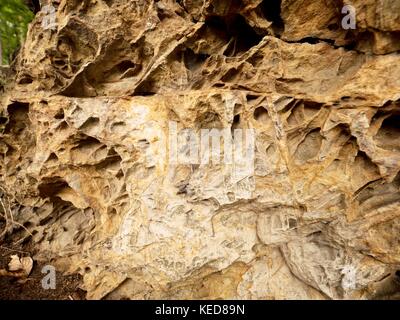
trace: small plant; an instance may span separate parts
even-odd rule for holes
[[[13,54],[23,41],[27,31],[27,26],[34,16],[33,14],[25,4],[23,0],[1,0],[0,3],[0,64],[7,64],[11,63]]]

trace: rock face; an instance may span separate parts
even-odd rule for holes
[[[14,222],[6,224],[8,236],[32,241],[38,250],[37,259],[52,262],[60,272],[82,273],[89,299],[171,299],[335,299],[392,297],[400,285],[396,271],[400,266],[400,1],[228,0],[85,0],[51,1],[56,13],[56,28],[45,28],[49,12],[40,11],[30,26],[26,42],[13,66],[13,81],[5,87],[1,97],[0,177],[4,202],[9,204]],[[206,129],[224,132],[224,147],[239,132],[252,133],[254,154],[249,162],[188,160],[186,138],[193,144]],[[357,28],[347,30],[342,28],[342,7],[349,4],[355,8]]]

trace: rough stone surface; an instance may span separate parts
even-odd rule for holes
[[[7,236],[33,241],[39,250],[35,259],[51,261],[63,272],[82,274],[89,299],[193,299],[331,299],[395,297],[400,285],[396,272],[400,263],[400,1],[230,0],[133,1],[117,0],[51,1],[56,8],[57,30],[43,30],[44,12],[39,12],[29,28],[27,39],[12,67],[14,80],[6,86],[1,97],[0,177],[4,202],[10,205],[15,223],[7,224]],[[168,151],[171,120],[177,122],[179,129],[190,128],[197,132],[203,128],[255,129],[254,174],[236,179],[234,166],[221,163],[190,165],[172,163]],[[357,30],[343,30],[341,9],[346,3],[356,7]]]

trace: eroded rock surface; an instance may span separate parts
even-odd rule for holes
[[[13,66],[14,82],[6,86],[1,98],[0,142],[2,198],[10,207],[15,223],[6,224],[8,236],[33,241],[38,249],[37,259],[52,261],[60,271],[82,273],[89,299],[219,298],[232,299],[326,299],[393,297],[399,289],[400,234],[400,1],[227,0],[137,1],[113,0],[62,1],[52,1],[57,15],[56,30],[42,28],[45,12],[39,12],[30,26],[26,42]],[[176,123],[178,130],[190,128],[197,133],[202,129],[253,129],[255,134],[253,173],[238,178],[236,165],[222,163],[182,164],[171,161],[170,122]],[[341,8],[347,4],[356,7],[357,29],[343,30]]]

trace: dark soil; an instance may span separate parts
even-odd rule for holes
[[[33,270],[27,279],[19,279],[14,277],[0,276],[0,300],[85,300],[86,292],[81,289],[82,279],[80,275],[70,275],[66,276],[56,271],[56,289],[43,289],[41,282],[45,274],[40,273],[44,265],[52,263],[34,261]],[[6,242],[0,242],[0,269],[5,269],[10,261],[10,256],[16,254],[20,257],[27,256],[34,257],[34,250],[30,244],[15,246]]]

